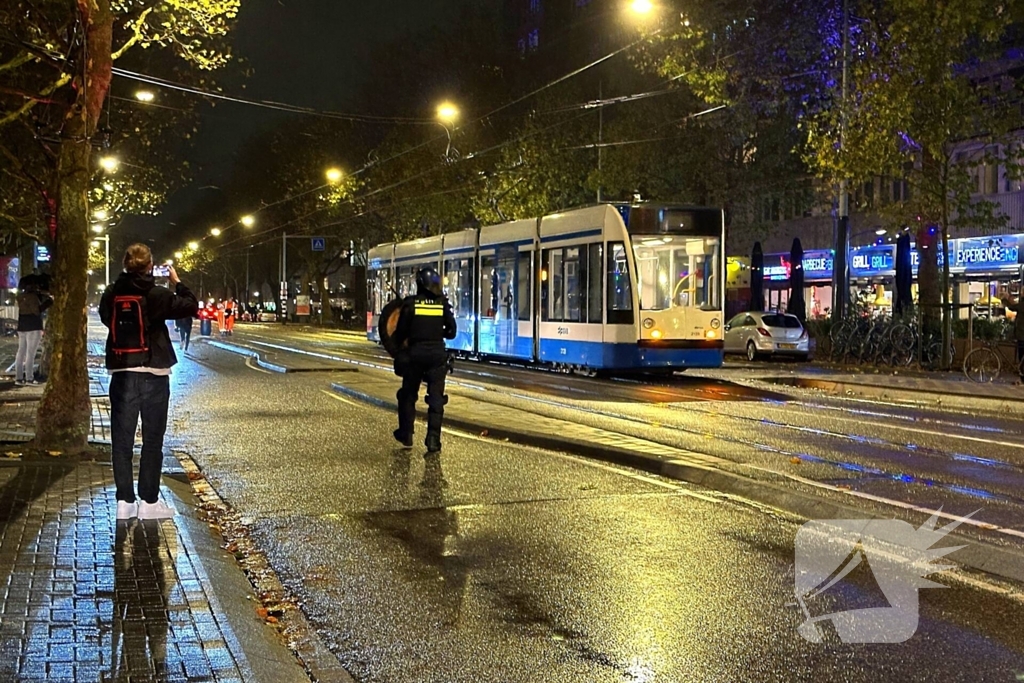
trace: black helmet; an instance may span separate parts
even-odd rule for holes
[[[416,278],[417,289],[419,294],[429,294],[435,297],[442,297],[442,286],[441,277],[437,271],[431,267],[425,267],[418,271]]]

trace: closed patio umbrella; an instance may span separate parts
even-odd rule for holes
[[[803,323],[806,318],[806,305],[804,297],[804,274],[802,262],[804,253],[799,238],[795,238],[790,252],[790,293],[786,312],[796,316]]]
[[[763,280],[764,260],[762,248],[760,242],[755,242],[753,249],[751,259],[750,288],[751,295],[750,310],[758,312],[764,311],[764,301]]]

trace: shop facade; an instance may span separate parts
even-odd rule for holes
[[[951,301],[955,304],[973,304],[981,310],[998,315],[998,298],[1007,292],[1018,297],[1024,263],[1024,234],[950,239],[949,265],[951,276]],[[895,275],[896,245],[890,242],[877,243],[850,249],[849,262],[851,288],[856,289],[859,300],[872,308],[883,309],[892,305],[892,286]],[[834,252],[830,250],[811,250],[804,253],[803,264],[808,318],[825,317],[830,314]],[[789,253],[764,255],[764,289],[766,310],[785,310],[788,300],[791,266]],[[913,292],[917,298],[917,277],[921,255],[912,245],[911,261],[914,279]],[[937,255],[941,271],[943,255],[941,249]],[[966,307],[960,314],[966,318]]]

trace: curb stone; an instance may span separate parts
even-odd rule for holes
[[[223,500],[206,478],[194,460],[186,453],[175,451],[194,494],[200,502],[200,507],[209,517],[217,513],[218,533],[226,543],[226,550],[235,554],[236,561],[242,569],[253,588],[257,600],[266,606],[267,621],[278,626],[287,646],[315,683],[356,683],[336,657],[323,642],[273,570],[265,556],[255,546],[233,508]],[[230,524],[221,524],[228,517],[234,518]],[[246,546],[243,554],[241,550],[242,545]]]

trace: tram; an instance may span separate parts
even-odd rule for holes
[[[725,291],[724,212],[719,209],[666,204],[636,204],[601,204],[530,219],[374,247],[368,252],[368,339],[379,342],[378,323],[381,312],[389,300],[414,294],[416,271],[430,265],[438,270],[458,323],[458,334],[447,346],[460,356],[534,364],[560,370],[592,374],[598,372],[664,372],[721,366],[723,354],[722,320]]]

